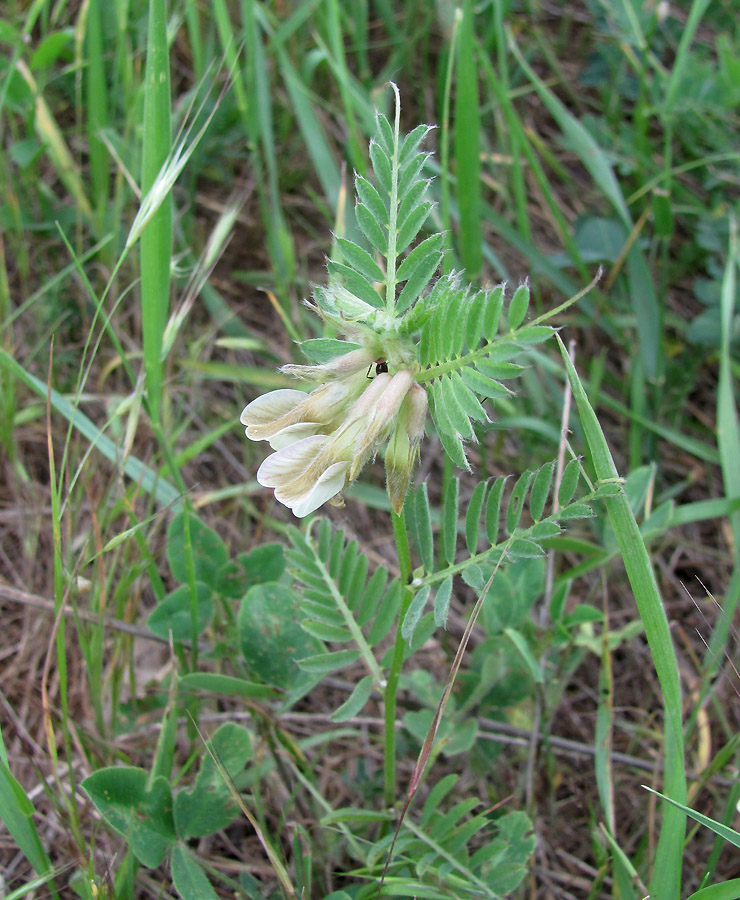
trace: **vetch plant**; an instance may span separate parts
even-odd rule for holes
[[[308,340],[302,345],[310,364],[284,366],[282,372],[316,384],[310,393],[288,389],[273,391],[248,403],[240,418],[249,439],[268,441],[274,452],[261,463],[256,478],[301,519],[325,504],[344,505],[343,492],[378,453],[383,452],[400,575],[387,584],[388,572],[382,566],[368,579],[368,558],[323,520],[317,529],[290,530],[289,568],[300,594],[296,606],[301,627],[318,643],[319,651],[297,661],[312,682],[363,660],[367,672],[335,715],[336,722],[352,719],[376,691],[384,701],[385,801],[396,803],[396,697],[405,657],[422,646],[436,628],[446,625],[455,578],[462,578],[480,594],[413,775],[402,818],[420,784],[447,699],[470,634],[494,576],[501,566],[543,555],[542,542],[560,534],[560,520],[593,516],[590,500],[619,491],[619,484],[605,485],[575,500],[581,465],[573,459],[558,486],[558,516],[545,516],[545,505],[553,484],[554,464],[520,476],[505,507],[505,479],[480,482],[474,490],[464,518],[468,556],[457,562],[456,543],[460,519],[458,479],[449,479],[444,489],[440,553],[435,554],[426,485],[408,495],[429,411],[445,455],[459,467],[470,470],[464,445],[477,442],[476,429],[490,423],[484,402],[512,394],[504,382],[520,376],[527,350],[555,333],[543,319],[527,322],[529,285],[517,287],[506,310],[504,286],[482,291],[465,286],[460,272],[434,279],[443,256],[444,235],[433,234],[413,245],[432,210],[423,173],[429,155],[419,147],[431,129],[425,124],[402,136],[398,90],[394,124],[380,114],[369,152],[377,185],[357,174],[355,215],[369,249],[342,237],[336,241],[342,259],[328,262],[329,284],[315,288],[311,307],[342,339]],[[529,826],[517,820],[518,841],[504,855],[516,875],[507,880],[496,865],[484,864],[481,871],[468,870],[468,887],[479,891],[509,891],[518,884],[534,844],[526,836]],[[246,655],[255,652],[250,633],[261,621],[256,609],[275,611],[277,595],[267,598],[266,586],[253,589],[241,608],[242,642]],[[538,664],[523,635],[510,626],[505,632],[537,681],[542,679]],[[395,642],[379,663],[377,650],[396,620]],[[295,621],[296,611],[282,594],[286,628]],[[409,532],[423,565],[412,572]],[[519,527],[527,497],[532,525]],[[499,517],[505,508],[505,535],[499,542]],[[295,697],[307,689],[293,680]]]
[[[529,819],[522,810],[487,807],[493,797],[451,799],[457,776],[448,774],[431,788],[419,813],[408,814],[434,753],[465,753],[476,743],[478,722],[467,710],[486,699],[488,660],[525,685],[529,695],[545,683],[549,639],[533,634],[530,619],[545,547],[558,538],[565,522],[597,516],[596,502],[604,499],[649,640],[670,649],[667,624],[640,532],[597,421],[567,353],[563,358],[598,481],[592,484],[576,455],[558,469],[552,461],[515,478],[475,478],[465,449],[484,437],[490,411],[483,404],[512,395],[505,383],[519,377],[531,360],[531,348],[556,333],[546,321],[579,298],[528,322],[529,287],[520,284],[507,306],[504,287],[475,291],[455,272],[436,277],[443,255],[444,235],[418,237],[432,210],[421,145],[430,130],[425,124],[402,136],[396,86],[395,124],[379,113],[370,155],[376,184],[357,174],[355,216],[368,245],[337,239],[341,260],[330,260],[328,285],[314,289],[312,308],[341,339],[315,339],[303,343],[307,364],[285,366],[282,371],[312,385],[313,390],[279,389],[254,399],[240,415],[249,440],[268,442],[273,452],[259,465],[257,480],[301,520],[327,503],[342,506],[344,492],[375,457],[383,453],[397,563],[374,568],[360,544],[318,516],[302,528],[287,527],[288,547],[267,544],[232,559],[225,544],[188,509],[175,517],[167,533],[167,554],[176,588],[158,602],[149,619],[150,630],[172,639],[182,660],[189,638],[193,665],[175,679],[152,773],[136,767],[101,769],[82,785],[113,830],[127,837],[136,860],[151,868],[169,857],[175,889],[186,900],[217,897],[191,841],[225,827],[241,809],[264,849],[285,897],[311,895],[311,862],[301,862],[291,878],[279,837],[265,833],[260,790],[268,763],[253,764],[258,731],[269,731],[268,744],[284,748],[269,763],[294,782],[326,834],[337,840],[353,874],[331,900],[363,900],[374,896],[501,897],[519,886],[535,844]],[[371,701],[382,711],[382,799],[358,795],[357,805],[333,809],[314,782],[303,752],[333,739],[330,732],[300,746],[284,736],[279,716],[326,678],[344,670],[351,689],[330,718],[347,729]],[[179,691],[228,694],[247,699],[259,729],[223,726],[214,735],[192,789],[183,788],[172,774]],[[410,661],[439,628],[446,628],[453,597],[464,586],[476,596],[444,684],[435,681],[433,672]],[[675,663],[667,651],[655,659],[666,699],[667,789],[679,803],[686,795],[680,779],[680,701]],[[430,411],[430,434],[453,464],[471,473],[465,481],[443,472],[440,509],[432,509],[427,483],[411,487]],[[406,740],[417,741],[418,753],[404,797],[397,780],[398,698],[401,680],[423,708],[401,714]],[[669,813],[657,857],[665,884],[675,883],[683,818]],[[567,585],[550,604],[558,635],[571,642],[581,620],[564,614]],[[199,635],[210,630],[225,671],[198,670]],[[501,573],[527,584],[517,605],[497,590]],[[468,641],[480,618],[484,639],[468,661]],[[495,647],[483,664],[478,652]],[[263,896],[250,881],[248,896]]]
[[[343,506],[342,492],[384,447],[388,495],[393,511],[400,515],[412,478],[429,404],[443,448],[456,465],[468,468],[463,443],[476,441],[474,424],[489,422],[480,399],[502,397],[510,392],[501,382],[518,375],[522,367],[512,361],[523,349],[552,335],[550,326],[524,322],[530,297],[526,283],[518,288],[508,309],[507,330],[500,332],[505,288],[474,292],[463,286],[460,274],[448,274],[429,287],[442,260],[444,235],[433,234],[412,247],[434,206],[425,196],[430,181],[422,175],[428,154],[419,148],[431,128],[423,124],[404,137],[399,130],[400,107],[397,90],[395,127],[380,113],[369,152],[378,187],[357,175],[355,216],[372,252],[347,239],[336,240],[342,260],[329,262],[329,285],[315,289],[312,307],[329,326],[346,337],[345,342],[314,340],[303,345],[309,355],[329,358],[319,364],[283,367],[284,372],[319,384],[308,396],[297,390],[276,390],[249,403],[241,415],[248,439],[267,440],[276,452],[260,466],[256,479],[300,519],[327,502]]]

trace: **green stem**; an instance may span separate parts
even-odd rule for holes
[[[409,586],[411,575],[411,559],[403,509],[401,514],[391,513],[400,572],[401,590],[401,600],[397,624],[397,631],[392,660],[385,691],[384,794],[386,806],[393,806],[396,798],[396,735],[395,724],[397,691],[404,659],[405,643],[401,633],[402,625],[412,599],[413,594]]]

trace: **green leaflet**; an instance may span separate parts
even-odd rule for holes
[[[289,568],[294,580],[301,585],[300,618],[302,629],[324,645],[327,652],[299,660],[301,667],[321,675],[342,668],[361,658],[372,675],[372,684],[378,689],[384,682],[384,676],[372,649],[387,633],[393,620],[388,615],[397,603],[397,579],[388,584],[388,571],[381,566],[368,578],[369,560],[359,549],[356,541],[347,542],[342,531],[332,532],[330,522],[321,519],[314,534],[305,535],[293,527],[289,532],[292,548],[286,553]],[[341,718],[350,711],[357,714],[372,690],[364,688],[336,712]],[[342,650],[325,646],[343,644]],[[356,649],[346,647],[353,642]]]
[[[499,332],[504,304],[504,287],[500,286],[490,291],[474,292],[461,286],[460,274],[452,273],[440,279],[426,297],[422,297],[402,324],[402,330],[421,327],[417,358],[422,369],[417,380],[429,386],[433,420],[445,450],[457,466],[467,467],[463,443],[476,440],[473,423],[489,421],[480,399],[494,399],[512,393],[499,379],[516,377],[525,370],[509,360],[527,347],[545,340],[555,332],[548,326],[524,323],[530,299],[528,286],[524,284],[517,289],[508,310],[508,332]]]

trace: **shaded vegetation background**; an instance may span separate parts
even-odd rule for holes
[[[183,480],[199,513],[237,554],[283,534],[290,517],[253,478],[264,451],[245,440],[237,418],[245,403],[263,390],[286,385],[276,366],[301,358],[296,342],[318,334],[302,302],[324,274],[334,234],[353,233],[351,172],[365,172],[375,105],[387,111],[389,78],[401,89],[403,128],[431,122],[436,227],[450,227],[448,264],[487,284],[528,279],[539,311],[556,306],[605,268],[600,282],[561,322],[622,473],[632,473],[631,494],[648,536],[684,679],[691,804],[732,824],[737,792],[738,675],[736,634],[706,651],[722,605],[733,612],[738,599],[738,460],[718,443],[718,369],[722,353],[737,377],[737,305],[723,334],[720,301],[739,195],[740,27],[734,3],[468,3],[464,19],[449,2],[174,2],[168,6],[174,135],[188,123],[206,127],[174,189],[171,323],[162,414]],[[142,409],[142,331],[137,252],[117,270],[100,316],[97,302],[122,253],[138,206],[147,6],[146,2],[7,3],[0,18],[0,463],[0,723],[10,766],[43,816],[39,829],[54,864],[108,876],[124,843],[106,832],[76,784],[97,767],[116,761],[149,765],[173,667],[171,652],[146,626],[156,577],[173,588],[165,557],[168,504],[122,472],[130,458],[167,477],[167,461]],[[562,635],[549,617],[542,574],[526,575],[509,590],[531,602],[530,645],[541,652],[561,643],[562,653],[543,690],[509,670],[479,715],[477,739],[467,754],[441,757],[440,770],[462,772],[458,790],[530,810],[539,842],[523,893],[540,898],[611,896],[593,763],[603,629],[612,634],[615,820],[621,845],[646,878],[655,835],[654,806],[639,784],[654,782],[661,768],[659,691],[628,587],[601,525],[574,530],[557,545],[556,571],[572,580],[566,608],[577,617]],[[479,474],[520,473],[557,455],[564,384],[553,351],[539,355],[515,398],[496,404],[492,427],[470,453]],[[338,736],[326,755],[312,758],[324,796],[336,808],[361,789],[378,799],[377,707],[358,723],[358,736]],[[379,562],[393,567],[392,536],[379,467],[365,475],[344,509],[326,512]],[[242,820],[198,851],[233,878],[243,866],[270,887],[271,871],[248,824]],[[328,680],[279,722],[295,741],[332,728],[328,716],[348,694],[347,681]],[[685,854],[686,890],[695,889],[710,859],[717,879],[740,876],[740,864],[706,832],[692,833]],[[294,816],[308,829],[317,813],[277,778],[264,783],[265,820],[275,835]],[[118,448],[115,465],[58,414],[47,415],[46,382],[84,413]],[[443,682],[470,603],[463,591],[455,598],[450,629],[425,647],[430,671]],[[422,447],[421,473],[435,502],[450,471],[432,433]],[[0,829],[0,868],[8,890],[29,877],[28,864]],[[251,716],[245,706],[220,697],[200,708],[200,725]],[[160,895],[168,876],[140,875],[135,896]],[[49,442],[63,471],[59,516],[52,493]],[[59,723],[62,704],[70,710],[56,759],[45,726]],[[217,661],[231,646],[226,632],[207,635]],[[418,709],[424,690],[408,683],[402,708]],[[191,749],[185,721],[178,747],[185,762]],[[327,873],[343,867],[324,846]],[[416,734],[399,731],[414,759]],[[475,661],[461,687],[477,677]],[[300,839],[285,852],[300,857]]]

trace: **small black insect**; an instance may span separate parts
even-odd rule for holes
[[[386,373],[389,371],[387,361],[380,359],[378,359],[368,367],[366,378],[371,379],[371,375],[370,374],[371,370],[375,365],[375,375]]]

